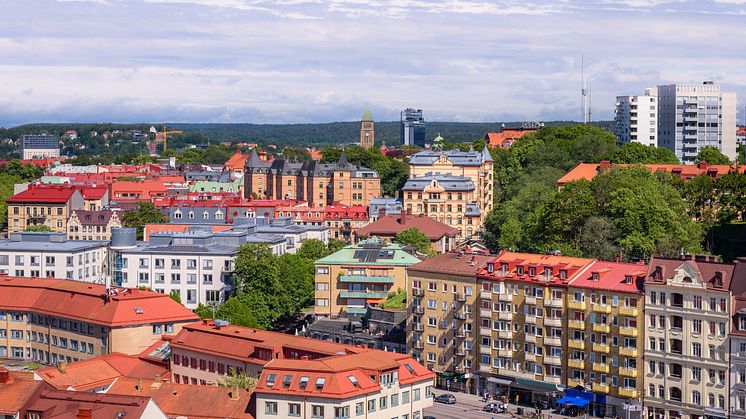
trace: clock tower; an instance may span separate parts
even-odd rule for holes
[[[373,147],[374,143],[374,122],[370,111],[367,105],[361,120],[360,139],[360,147],[367,149]]]

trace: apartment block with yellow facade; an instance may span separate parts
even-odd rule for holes
[[[460,230],[462,237],[466,238],[479,233],[488,214],[493,206],[493,161],[486,146],[481,152],[470,151],[464,152],[456,150],[444,151],[428,150],[417,153],[410,157],[409,168],[409,179],[403,190],[403,206],[416,215],[425,214]]]
[[[478,293],[476,274],[480,267],[489,260],[491,256],[466,254],[462,252],[450,252],[426,259],[419,263],[408,267],[409,285],[408,293],[411,297],[408,311],[407,350],[415,358],[437,374],[437,384],[442,388],[475,391],[474,375],[470,374],[479,345],[476,320]]]
[[[368,305],[376,306],[387,299],[389,294],[402,290],[406,291],[410,286],[406,268],[421,261],[406,251],[400,244],[388,244],[377,238],[371,238],[345,247],[334,253],[315,262],[315,314],[321,316],[338,316],[344,313],[355,315],[365,315]]]
[[[21,232],[32,226],[46,226],[54,232],[66,233],[68,220],[74,210],[83,209],[85,201],[79,190],[64,186],[57,187],[31,187],[14,195],[6,200],[7,205],[8,233]]]

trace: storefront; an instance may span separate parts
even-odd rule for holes
[[[450,391],[470,392],[470,374],[465,374],[445,372],[441,373],[437,373],[436,380],[436,387]]]
[[[538,403],[546,403],[550,406],[553,405],[559,394],[564,388],[559,385],[531,379],[516,377],[514,383],[510,389],[510,402],[518,404],[534,406]]]

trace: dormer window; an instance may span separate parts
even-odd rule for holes
[[[592,275],[591,279],[594,281],[598,281],[600,278],[600,274],[597,272],[593,272]]]
[[[522,266],[518,266],[517,269],[517,275],[523,275],[524,273],[524,267]]]
[[[560,269],[559,274],[561,280],[565,280],[567,277],[567,271],[565,270],[561,270]]]
[[[548,278],[551,278],[552,276],[552,268],[547,267],[544,271],[544,275]]]
[[[307,385],[309,381],[309,377],[307,376],[302,376],[301,378],[300,376],[299,387],[301,389],[306,389]]]
[[[534,267],[529,267],[529,276],[535,276],[536,274],[536,268]]]
[[[739,330],[746,331],[746,315],[740,315],[739,318]]]
[[[489,273],[490,273],[494,272],[494,264],[492,263],[490,263],[487,265],[487,269]]]
[[[624,279],[624,284],[632,284],[632,276],[628,275],[626,275]]]
[[[509,265],[506,263],[502,263],[501,266],[501,270],[503,273],[507,273],[509,268]]]
[[[283,378],[283,386],[287,388],[288,387],[289,387],[292,381],[292,376],[290,375],[285,375]]]
[[[322,390],[325,384],[326,379],[322,377],[318,377],[320,378],[317,378],[315,386],[316,390]]]
[[[276,374],[268,374],[267,377],[266,382],[266,386],[269,387],[273,387],[276,379]]]
[[[723,288],[723,276],[722,272],[718,271],[719,272],[716,272],[713,282],[713,286],[717,288]]]

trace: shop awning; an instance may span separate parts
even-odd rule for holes
[[[506,379],[494,377],[488,377],[486,382],[509,386],[514,382],[510,379]]]
[[[557,400],[557,403],[561,405],[567,405],[572,406],[583,407],[589,404],[591,402],[588,400],[583,398],[577,397],[566,396]]]
[[[515,385],[520,388],[539,392],[543,392],[547,393],[551,392],[562,391],[556,384],[547,382],[517,377],[515,379]]]

